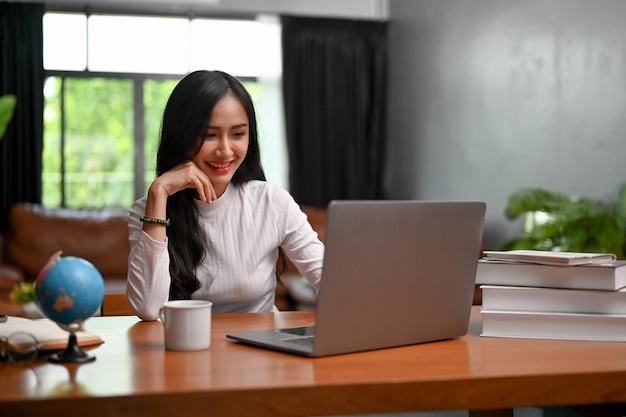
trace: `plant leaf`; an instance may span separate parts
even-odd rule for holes
[[[505,213],[506,217],[510,219],[514,219],[526,213],[536,212],[540,211],[548,213],[552,213],[561,210],[563,206],[569,205],[572,201],[567,195],[560,193],[537,188],[529,188],[520,190],[512,194],[509,198]]]
[[[618,201],[606,203],[588,198],[573,199],[562,193],[548,191],[537,188],[529,188],[520,190],[510,196],[505,214],[511,220],[528,213],[543,212],[548,214],[548,220],[534,225],[531,230],[526,230],[523,238],[512,240],[503,244],[500,248],[513,249],[528,249],[585,252],[615,253],[621,260],[625,255],[626,231],[626,183],[620,187]]]
[[[12,95],[5,95],[0,98],[0,140],[4,137],[5,131],[13,116],[13,114],[17,100],[16,96]]]
[[[626,182],[620,188],[618,194],[618,199],[615,205],[615,215],[618,222],[622,230],[626,231]]]

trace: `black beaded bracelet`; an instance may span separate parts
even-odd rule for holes
[[[167,226],[171,225],[170,224],[170,220],[168,219],[161,219],[143,216],[141,216],[140,219],[141,222],[146,223],[153,224],[157,224]]]

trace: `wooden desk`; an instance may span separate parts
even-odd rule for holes
[[[79,365],[61,365],[48,363],[45,357],[27,368],[7,364],[0,374],[0,415],[5,416],[166,416],[303,416],[455,409],[490,410],[490,415],[512,415],[511,407],[614,403],[626,401],[626,343],[501,339],[480,337],[480,315],[475,308],[469,334],[461,339],[317,359],[308,359],[244,346],[226,340],[225,334],[231,331],[311,324],[315,318],[311,312],[214,315],[212,347],[208,350],[196,352],[170,352],[163,349],[162,325],[158,322],[141,322],[135,316],[95,317],[86,322],[88,329],[101,335],[106,343],[89,351],[98,358],[94,363]]]

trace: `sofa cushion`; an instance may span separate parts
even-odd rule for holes
[[[13,206],[9,216],[9,232],[6,237],[4,263],[17,265],[25,271],[26,280],[33,280],[52,255],[58,251],[62,251],[62,256],[75,256],[83,258],[94,264],[104,278],[125,278],[129,253],[128,230],[128,209],[52,209],[32,204],[23,203]]]

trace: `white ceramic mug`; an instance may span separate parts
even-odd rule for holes
[[[165,348],[169,350],[187,351],[192,350],[200,350],[209,348],[211,340],[211,322],[212,304],[210,301],[196,300],[174,300],[166,302],[160,311],[160,318],[164,326]]]

